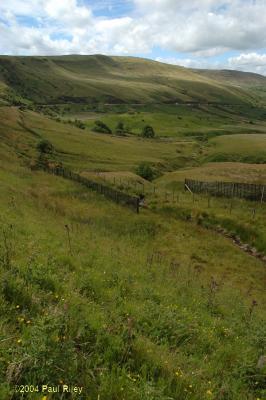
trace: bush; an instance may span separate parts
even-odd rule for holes
[[[143,178],[150,181],[154,178],[154,172],[153,170],[148,163],[144,162],[138,166],[138,167],[136,171],[137,174]]]
[[[84,130],[86,127],[84,123],[82,121],[75,119],[74,124],[77,128],[82,129]]]
[[[147,138],[154,138],[155,136],[155,132],[152,126],[146,125],[143,129],[141,133],[141,136]]]
[[[47,140],[41,140],[37,145],[37,150],[41,153],[49,153],[49,154],[53,153],[54,149],[53,145]]]
[[[118,122],[118,123],[115,130],[116,134],[120,135],[124,135],[126,132],[126,130],[123,122],[119,121],[121,122]]]
[[[106,124],[99,120],[96,120],[95,123],[95,127],[94,125],[93,130],[94,132],[103,133],[112,134],[112,131]]]

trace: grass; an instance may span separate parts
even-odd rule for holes
[[[54,118],[38,113],[39,107],[0,107],[0,277],[0,399],[61,400],[63,395],[37,392],[26,394],[14,393],[15,385],[32,385],[40,390],[42,384],[56,385],[65,383],[84,387],[81,396],[69,395],[64,398],[84,400],[205,400],[210,399],[242,400],[265,399],[265,367],[258,367],[258,362],[266,353],[265,331],[266,279],[264,263],[236,246],[231,239],[221,233],[221,227],[262,252],[266,252],[265,206],[237,199],[207,198],[201,195],[192,196],[182,188],[184,177],[265,183],[265,166],[234,162],[204,163],[213,157],[245,161],[263,161],[264,153],[265,119],[263,107],[246,107],[249,88],[240,89],[192,71],[137,59],[123,58],[70,56],[66,57],[15,58],[3,57],[0,61],[2,77],[12,89],[17,101],[22,97],[45,103],[54,101],[76,101],[80,103],[43,108]],[[146,205],[138,215],[113,203],[75,183],[40,171],[30,171],[29,164],[38,157],[36,146],[41,139],[48,139],[56,149],[51,158],[84,175],[134,193],[144,191]],[[94,119],[101,119],[112,127],[121,119],[134,134],[124,137],[91,133],[91,124]],[[201,104],[197,106],[146,104],[140,102],[173,100],[173,92],[181,100],[215,100],[242,103],[234,106]],[[135,174],[136,168],[142,161],[148,162],[160,177],[149,184]],[[152,124],[158,134],[155,140],[140,139],[137,135],[144,123]],[[63,119],[83,118],[87,126],[83,131],[69,123],[54,120],[59,117]],[[133,102],[138,99],[139,106],[105,104],[121,100]],[[242,81],[243,74],[232,77]],[[259,79],[248,75],[249,82]]]
[[[266,134],[254,134],[252,135],[244,134],[228,136],[222,136],[211,140],[209,149],[207,150],[207,154],[205,158],[206,161],[220,161],[222,162],[227,161],[244,162],[256,164],[260,163],[265,165],[266,159]]]
[[[1,214],[1,235],[7,239],[1,246],[1,322],[0,347],[1,377],[0,392],[3,399],[11,397],[15,384],[41,385],[45,381],[54,386],[60,382],[74,383],[84,387],[84,394],[78,398],[124,399],[202,399],[215,398],[224,392],[229,399],[264,398],[263,374],[255,368],[264,347],[264,300],[262,286],[263,269],[261,263],[242,253],[227,240],[199,226],[192,226],[184,221],[165,218],[163,214],[146,211],[137,216],[70,182],[39,172],[32,173],[23,167],[14,167],[5,162],[2,169]],[[28,399],[40,399],[40,392],[27,395]],[[252,305],[255,298],[259,305]],[[54,394],[53,399],[61,398]]]
[[[224,134],[253,133],[264,132],[265,128],[265,113],[264,109],[253,109],[243,106],[242,107],[236,106],[231,108],[214,106],[180,105],[166,105],[112,106],[98,107],[94,109],[88,109],[87,107],[75,106],[67,108],[67,113],[65,106],[57,109],[62,118],[68,120],[70,116],[72,120],[78,119],[83,121],[88,128],[92,129],[94,125],[95,120],[101,120],[106,124],[115,132],[118,122],[123,122],[127,130],[135,135],[139,135],[145,125],[150,125],[156,127],[156,132],[157,136],[168,137],[178,137],[189,136],[201,138],[210,138]],[[249,122],[255,119],[257,124]]]
[[[125,137],[123,138],[110,135],[99,134],[74,128],[70,125],[56,122],[36,113],[27,111],[23,112],[13,108],[13,109],[2,107],[0,110],[0,118],[5,119],[4,124],[1,129],[1,134],[8,144],[11,140],[16,149],[31,158],[35,153],[32,149],[41,139],[47,139],[52,142],[56,150],[57,157],[66,165],[77,171],[95,171],[99,170],[106,171],[129,171],[134,172],[139,163],[144,160],[152,164],[156,165],[158,169],[167,170],[172,169],[183,163],[184,159],[190,160],[189,156],[193,150],[197,151],[198,147],[197,143],[187,140],[149,140],[133,137]]]
[[[166,188],[172,188],[178,181],[183,183],[185,179],[193,179],[203,181],[215,181],[247,183],[253,183],[262,184],[266,182],[266,164],[254,164],[231,162],[215,162],[202,165],[200,167],[188,168],[164,174],[164,176],[158,179],[156,182]]]
[[[38,103],[46,104],[55,103],[71,103],[92,104],[96,102],[101,103],[140,103],[188,101],[225,103],[234,104],[249,104],[257,99],[253,96],[248,91],[202,75],[192,70],[160,63],[154,61],[136,58],[124,57],[111,57],[96,55],[90,56],[38,57],[15,57],[1,56],[0,61],[0,80],[6,83],[10,89],[23,98]]]

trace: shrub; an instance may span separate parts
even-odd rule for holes
[[[112,131],[106,124],[99,120],[96,120],[95,123],[95,127],[94,125],[93,130],[94,132],[103,133],[112,134]]]
[[[77,119],[75,119],[74,124],[77,128],[85,130],[84,129],[86,128],[85,124],[81,121]]]
[[[37,145],[37,150],[41,153],[52,153],[54,150],[54,148],[52,144],[47,140],[41,140]]]
[[[154,138],[155,136],[155,132],[152,126],[146,125],[143,129],[141,133],[141,136],[147,138]]]
[[[143,178],[150,181],[154,178],[154,172],[153,170],[148,163],[144,162],[142,162],[137,168],[136,173]]]
[[[118,122],[118,123],[115,130],[116,134],[120,135],[124,135],[126,132],[126,130],[123,122],[119,121],[121,122]]]

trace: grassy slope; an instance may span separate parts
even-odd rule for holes
[[[12,144],[18,151],[30,157],[33,155],[32,149],[41,138],[47,139],[51,141],[55,147],[58,158],[66,165],[78,171],[85,170],[105,170],[107,171],[118,170],[122,171],[129,170],[133,171],[142,160],[152,163],[160,165],[161,168],[172,169],[178,162],[178,157],[187,156],[198,146],[190,141],[177,140],[165,141],[159,139],[155,141],[131,137],[122,138],[109,135],[99,134],[93,133],[88,130],[84,131],[73,127],[70,125],[56,122],[36,113],[28,111],[21,111],[16,108],[1,107],[0,110],[0,119],[4,121],[0,128],[0,133],[6,143]]]
[[[246,134],[235,134],[237,135],[226,136],[222,136],[215,138],[210,141],[210,146],[207,151],[206,160],[213,161],[235,161],[240,162],[242,161],[252,163],[266,163],[266,134],[254,134],[250,135]]]
[[[236,182],[256,183],[261,184],[266,182],[266,165],[241,163],[229,162],[221,163],[218,162],[214,163],[208,163],[203,165],[199,167],[192,168],[188,168],[172,172],[166,174],[161,178],[156,181],[160,182],[164,182],[165,185],[176,182],[183,182],[185,178],[191,179],[195,179],[203,181],[213,181]]]
[[[0,79],[8,84],[17,94],[40,103],[63,102],[67,101],[88,103],[95,102],[117,102],[136,103],[187,101],[214,102],[223,103],[243,103],[251,101],[250,94],[243,89],[229,86],[181,67],[177,67],[148,60],[135,58],[98,56],[66,56],[62,57],[0,57]]]
[[[96,134],[54,121],[36,113],[8,107],[0,107],[0,177],[1,181],[0,204],[1,237],[0,252],[1,285],[0,290],[0,399],[8,400],[15,384],[72,382],[86,387],[82,400],[99,397],[103,400],[167,400],[199,400],[225,398],[229,400],[250,400],[266,397],[264,372],[256,368],[258,358],[265,353],[265,269],[262,262],[244,253],[228,239],[205,227],[225,226],[265,252],[265,206],[257,211],[255,225],[249,202],[235,201],[232,214],[228,201],[220,199],[212,200],[210,210],[206,198],[198,196],[193,204],[189,194],[180,192],[179,204],[165,199],[163,192],[176,187],[177,176],[167,175],[157,182],[157,193],[147,195],[147,201],[151,208],[137,216],[70,182],[39,172],[32,172],[25,166],[36,154],[35,145],[42,138],[48,138],[55,146],[57,159],[78,171],[108,170],[111,180],[115,176],[135,177],[129,174],[143,159],[170,171],[193,154],[198,159],[200,147],[193,139],[143,140],[133,137],[122,138]],[[257,135],[255,140],[243,145],[241,155],[252,151],[256,155],[263,136]],[[124,58],[124,68],[140,80],[142,64],[130,71],[131,64]],[[227,136],[216,139],[225,153],[233,149],[227,145]],[[40,73],[37,60],[25,59]],[[41,394],[32,394],[29,399],[39,399]],[[72,75],[81,73],[67,66]],[[222,175],[226,174],[226,165],[221,165]],[[239,151],[239,137],[233,148]],[[247,174],[245,167],[239,167],[242,173]],[[81,64],[85,74],[88,65]],[[249,136],[241,135],[245,143]]]
[[[70,382],[84,386],[84,394],[79,399],[98,398],[109,400],[202,399],[217,398],[222,392],[229,400],[247,400],[263,396],[263,375],[256,370],[257,359],[264,351],[264,309],[265,299],[264,286],[265,272],[261,263],[243,253],[226,239],[199,226],[173,219],[147,210],[138,216],[95,195],[70,182],[22,167],[19,159],[2,140],[0,148],[1,176],[0,206],[1,238],[0,255],[1,284],[0,301],[0,397],[5,400],[9,399],[15,384],[32,384]],[[39,393],[26,396],[30,399],[40,399]],[[253,299],[257,299],[258,307],[250,308]],[[70,234],[68,241],[67,224]]]
[[[168,137],[189,136],[195,136],[210,137],[222,134],[247,133],[256,133],[265,132],[265,113],[264,109],[254,109],[247,106],[227,108],[229,107],[206,106],[164,105],[148,106],[131,107],[126,109],[113,107],[109,110],[106,107],[102,112],[90,111],[83,108],[79,110],[74,109],[67,113],[62,112],[63,119],[79,119],[85,122],[86,126],[92,129],[94,125],[95,120],[100,120],[107,124],[114,132],[118,122],[123,122],[127,130],[134,134],[139,134],[144,126],[148,124],[155,127],[156,135]]]

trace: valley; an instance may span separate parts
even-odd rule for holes
[[[266,103],[263,93],[266,89],[266,78],[260,75],[231,71],[192,70],[138,58],[96,56],[0,57],[0,300],[0,399],[43,399],[42,394],[36,391],[23,397],[14,391],[15,385],[67,385],[83,388],[78,397],[74,392],[66,398],[85,400],[200,400],[211,399],[242,400],[265,399],[265,365],[258,367],[258,361],[265,355],[266,297],[266,203],[235,198],[225,198],[191,193],[183,187],[186,178],[204,181],[236,182],[266,185]],[[44,172],[43,165],[62,166],[84,177],[142,199],[139,215],[76,182]],[[247,252],[234,242],[234,238],[254,251]],[[62,399],[61,394],[56,393],[46,399]],[[154,131],[154,136],[145,136],[149,127]]]

